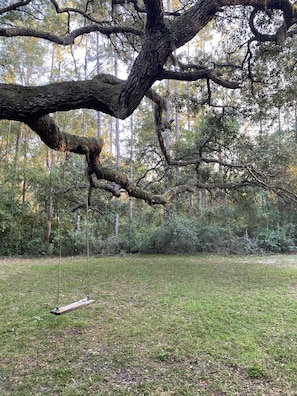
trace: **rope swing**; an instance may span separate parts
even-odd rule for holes
[[[90,299],[89,296],[87,296],[80,300],[65,306],[61,307],[60,308],[56,307],[52,310],[50,312],[55,315],[62,315],[67,313],[84,307],[93,303],[95,303],[95,301],[94,299]]]
[[[89,295],[90,289],[90,274],[89,263],[90,255],[89,232],[89,194],[86,201],[86,239],[87,261],[87,295],[82,299],[72,303],[65,306],[59,307],[60,288],[61,278],[61,273],[62,251],[62,240],[60,226],[60,220],[58,215],[58,225],[59,247],[59,252],[58,273],[57,304],[55,308],[50,311],[51,314],[58,315],[62,315],[67,313],[87,306],[93,303],[95,303],[95,299],[90,299]],[[64,164],[63,166],[63,186],[64,184]]]

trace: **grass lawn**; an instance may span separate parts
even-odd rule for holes
[[[62,316],[51,315],[50,311],[57,303],[58,281],[58,259],[0,259],[0,295],[2,303],[0,314],[0,395],[26,396],[31,395],[99,395],[157,395],[238,395],[242,396],[267,395],[297,395],[297,256],[232,257],[210,256],[134,256],[89,258],[89,278],[87,274],[87,260],[80,258],[64,258],[61,265],[59,306],[66,305],[83,297],[89,288],[91,298],[96,298],[96,303]]]

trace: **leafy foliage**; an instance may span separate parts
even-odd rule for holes
[[[86,211],[88,183],[84,161],[72,154],[60,155],[46,149],[25,124],[2,120],[0,126],[0,255],[27,254],[56,254],[71,255],[85,254],[89,242],[91,254],[111,254],[126,251],[198,253],[203,252],[272,252],[294,251],[296,244],[295,214],[297,166],[296,161],[296,72],[295,67],[296,39],[291,28],[287,40],[277,46],[274,41],[256,42],[251,31],[252,7],[236,6],[219,11],[215,20],[196,35],[192,45],[178,49],[164,64],[164,70],[192,76],[197,72],[212,72],[206,77],[190,82],[179,79],[174,82],[161,79],[153,87],[166,98],[167,107],[166,122],[157,138],[152,102],[145,97],[132,118],[120,125],[122,158],[119,165],[116,159],[114,122],[108,115],[84,109],[55,113],[53,117],[60,130],[87,137],[104,136],[105,143],[100,160],[113,171],[120,170],[142,191],[166,197],[165,208],[152,208],[129,199],[130,189],[123,190],[114,182],[108,182],[109,189],[93,188],[87,220]],[[70,46],[60,46],[54,39],[50,44],[34,37],[1,38],[0,74],[2,83],[16,83],[33,86],[56,82],[93,78],[97,74],[131,69],[144,40],[141,31],[145,25],[143,10],[135,10],[132,3],[116,2],[111,9],[110,3],[73,1],[67,12],[56,12],[55,3],[38,0],[12,6],[18,10],[1,13],[0,22],[4,28],[30,28],[38,32],[51,32],[61,39],[69,36],[68,31],[77,32],[76,27],[81,26],[84,31],[98,27],[98,31],[80,37]],[[256,10],[253,22],[259,34],[276,34],[283,21],[280,11],[270,9],[265,11]],[[235,83],[241,81],[241,90],[225,90],[224,84],[231,75]],[[178,3],[171,4],[181,13],[195,4],[194,0],[179,9]],[[115,235],[115,216],[119,218],[119,234]],[[165,13],[172,24],[177,15]],[[110,193],[112,187],[120,195],[120,199]]]

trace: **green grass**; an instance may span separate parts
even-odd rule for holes
[[[0,295],[2,303],[0,314],[0,395],[26,396],[31,395],[101,395],[157,395],[241,395],[297,395],[297,256],[250,257],[184,256],[125,256],[123,257],[93,258],[89,260],[90,277],[88,282],[86,258],[63,259],[61,267],[59,305],[65,305],[83,297],[89,287],[91,296],[97,303],[60,317],[53,316],[49,312],[57,303],[57,291],[58,259],[14,259],[0,260]]]

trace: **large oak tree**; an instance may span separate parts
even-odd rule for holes
[[[280,48],[288,37],[293,37],[297,30],[297,6],[294,1],[286,0],[195,0],[174,2],[175,6],[171,11],[164,10],[163,0],[114,0],[110,3],[92,0],[76,1],[63,1],[22,0],[18,1],[0,1],[0,36],[9,41],[18,36],[32,37],[54,43],[61,46],[72,46],[81,36],[97,32],[107,39],[120,38],[123,46],[130,46],[135,53],[135,59],[124,81],[109,74],[100,74],[89,80],[79,81],[66,81],[38,86],[27,86],[12,84],[0,84],[0,119],[22,121],[35,131],[47,146],[55,150],[72,152],[87,156],[89,179],[93,187],[104,186],[100,181],[115,182],[131,196],[142,199],[151,204],[159,203],[164,204],[175,195],[199,187],[207,187],[207,185],[188,185],[180,186],[163,195],[157,195],[143,190],[132,184],[126,176],[103,165],[100,156],[104,140],[73,135],[70,131],[61,131],[51,114],[58,111],[66,111],[85,108],[99,111],[123,120],[135,111],[145,96],[155,104],[155,115],[156,137],[168,166],[183,166],[211,162],[212,159],[199,155],[185,163],[171,157],[163,140],[162,131],[168,127],[164,115],[166,103],[157,91],[156,82],[166,79],[185,81],[205,80],[209,87],[210,82],[226,89],[240,89],[243,71],[252,55],[251,43],[273,43]],[[241,52],[242,58],[236,65],[194,64],[186,64],[184,58],[179,59],[178,50],[194,38],[201,30],[229,10],[235,10],[248,21],[249,36],[246,42],[246,52]],[[218,165],[231,166],[248,175],[244,183],[251,181],[255,184],[266,187],[254,168],[246,163],[242,165],[222,163]],[[60,19],[65,31],[58,33],[53,25],[52,31],[36,14],[37,10],[53,15]],[[271,16],[278,15],[279,23],[276,29],[266,28],[258,22],[261,14]]]

